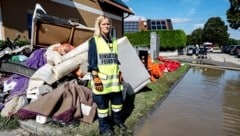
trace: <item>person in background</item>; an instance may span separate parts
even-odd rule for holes
[[[193,59],[196,59],[196,54],[197,48],[195,44],[193,47]]]
[[[207,58],[207,45],[204,45],[204,49],[203,58]]]
[[[93,93],[93,99],[97,106],[97,110],[99,126],[99,131],[100,135],[114,135],[113,125],[117,125],[121,129],[126,129],[126,125],[125,127],[122,116],[123,98],[122,91],[123,87],[121,83],[123,79],[121,73],[119,69],[118,52],[118,47],[116,39],[111,37],[111,31],[112,23],[109,17],[104,16],[100,16],[96,19],[95,26],[95,30],[94,35],[89,41],[88,61],[89,65],[88,67],[88,71],[91,72],[92,77],[91,81],[91,85]],[[111,113],[111,118],[109,114],[109,113]]]

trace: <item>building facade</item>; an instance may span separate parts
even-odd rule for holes
[[[124,32],[126,33],[131,32],[135,32],[139,31],[139,22],[137,21],[125,21],[124,24]]]
[[[148,18],[147,23],[148,30],[172,30],[173,28],[172,24],[171,19],[155,19],[153,20],[149,19]]]
[[[155,20],[150,19],[146,19],[142,17],[134,16],[130,16],[124,20],[124,33],[133,32],[143,31],[150,30],[173,30],[173,28],[172,24],[171,19],[153,19]]]
[[[137,16],[131,16],[129,17],[124,19],[124,33],[133,32],[143,31],[147,30],[147,23],[145,18]]]
[[[96,18],[100,15],[104,15],[109,16],[112,20],[113,28],[116,33],[116,37],[121,37],[123,34],[123,26],[124,14],[134,14],[127,5],[120,0],[26,0],[22,1],[16,0],[0,0],[0,40],[4,40],[8,37],[11,39],[15,39],[18,34],[24,39],[28,39],[32,37],[30,33],[32,17],[33,13],[36,3],[39,3],[49,15],[57,16],[58,17],[72,20],[77,21],[82,24],[88,27],[94,27],[94,23]]]

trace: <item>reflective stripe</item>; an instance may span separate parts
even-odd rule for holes
[[[107,113],[108,114],[109,109],[97,109],[97,112],[101,114],[106,114]]]
[[[117,112],[121,111],[123,106],[122,104],[120,105],[113,105],[112,103],[111,108],[112,106],[112,111]]]
[[[121,109],[112,109],[112,111],[117,112],[121,111]]]
[[[103,118],[108,116],[109,109],[97,109],[98,115],[99,118]]]
[[[106,80],[111,80],[118,79],[118,75],[114,74],[116,75],[109,75],[102,73],[98,73],[98,76],[103,79]]]
[[[119,82],[113,82],[111,83],[104,83],[103,85],[105,88],[110,87],[115,87],[113,86],[119,87]]]
[[[113,89],[115,85],[115,87],[119,87],[119,80],[118,75],[110,75],[112,76],[107,76],[107,79],[103,80],[102,81],[104,89],[105,88],[113,87]],[[101,78],[100,75],[99,77]]]
[[[101,118],[109,117],[108,116],[108,114],[104,114],[98,113],[98,117]]]
[[[113,82],[111,83],[103,83],[103,87],[105,88],[109,88],[110,87],[114,89],[112,90],[116,90],[114,88],[118,89],[119,91],[118,87],[119,89],[119,82]],[[94,87],[95,87],[94,84],[94,82],[91,82],[91,86]],[[121,88],[120,90],[122,90]]]
[[[122,104],[120,105],[112,105],[114,104],[111,105],[112,109],[121,109],[123,105]]]

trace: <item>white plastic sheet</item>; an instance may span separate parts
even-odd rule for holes
[[[120,66],[120,70],[122,71],[125,82],[129,83],[133,89],[135,93],[142,89],[145,86],[150,82],[150,76],[147,70],[141,61],[138,55],[127,38],[128,37],[125,37],[118,39],[119,49],[119,53],[118,58],[121,64]]]

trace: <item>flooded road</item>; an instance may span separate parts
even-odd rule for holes
[[[192,67],[186,74],[183,78],[172,91],[167,98],[153,113],[135,133],[135,136],[240,136],[240,71],[223,70],[199,67]]]

